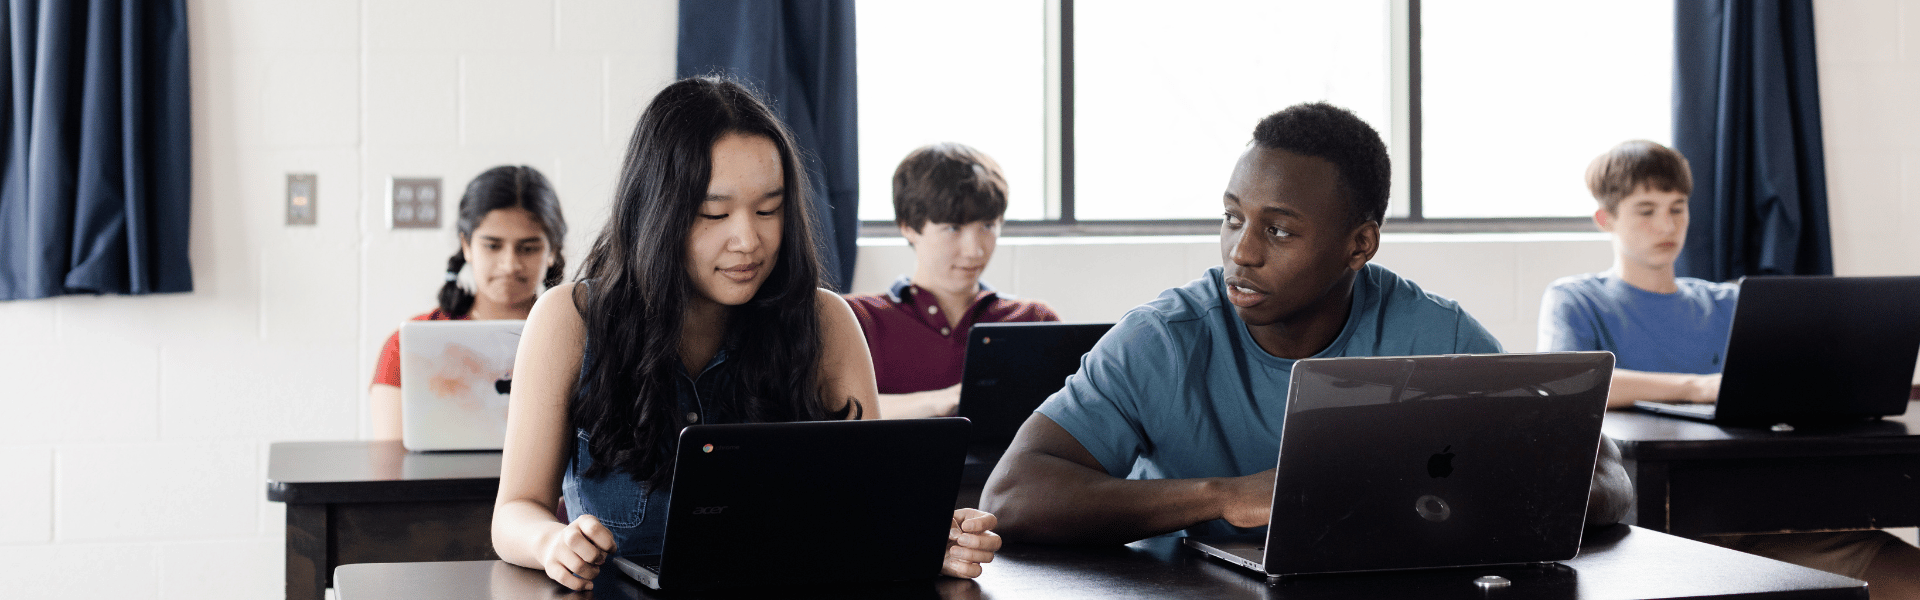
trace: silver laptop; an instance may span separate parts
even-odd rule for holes
[[[403,445],[413,451],[464,450],[499,450],[503,447],[512,370],[524,320],[486,320],[482,321],[409,321],[400,327],[400,351]]]
[[[1555,562],[1575,558],[1580,544],[1613,361],[1611,352],[1309,359],[1295,362],[1281,439],[1270,525],[1264,534],[1184,539],[1186,544],[1217,558],[1275,577],[1300,574]]]
[[[1908,405],[1916,359],[1920,352],[1920,313],[1913,308],[1920,293],[1920,277],[1749,277],[1744,279],[1726,347],[1717,404],[1637,402],[1635,407],[1660,414],[1725,423],[1759,425],[1782,423],[1860,420],[1903,414]]]

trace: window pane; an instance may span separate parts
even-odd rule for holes
[[[929,3],[888,0],[856,1],[861,202],[859,215],[862,220],[892,221],[891,177],[899,161],[912,149],[934,142],[961,142],[991,155],[1001,166],[1009,184],[1009,219],[1041,219],[1045,211],[1045,6],[1036,0],[969,0],[964,3]]]
[[[1422,4],[1422,57],[1423,213],[1431,218],[1587,216],[1596,208],[1582,178],[1589,162],[1608,148],[1628,139],[1647,139],[1668,145],[1671,131],[1672,0],[1621,0],[1581,3],[1528,0],[1478,0],[1474,2],[1427,2]]]
[[[1079,219],[1213,219],[1221,213],[1220,198],[1230,172],[1259,119],[1297,102],[1323,100],[1351,109],[1391,141],[1390,35],[1389,2],[1331,2],[1324,0],[1164,2],[1103,0],[1075,3],[1075,208]]]

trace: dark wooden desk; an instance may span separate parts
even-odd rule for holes
[[[905,584],[808,589],[783,588],[730,594],[723,597],[942,598],[950,599],[1095,598],[1456,598],[1467,600],[1542,598],[1568,599],[1705,597],[1740,594],[1742,598],[1867,598],[1864,582],[1642,529],[1618,526],[1591,532],[1580,557],[1561,565],[1300,577],[1269,585],[1264,577],[1204,557],[1170,539],[1152,539],[1125,546],[1095,547],[1008,546],[978,581],[943,579]],[[568,598],[607,600],[714,597],[682,594],[661,594],[637,587],[612,569],[604,570],[591,593],[568,593],[540,572],[497,561],[344,565],[336,575],[338,600],[462,600]],[[1488,594],[1471,582],[1484,574],[1501,574],[1514,581],[1514,586]]]
[[[1609,412],[1604,423],[1604,432],[1618,441],[1637,493],[1636,513],[1629,521],[1643,527],[1690,537],[1715,534],[1888,528],[1920,526],[1920,402],[1914,402],[1903,416],[1849,425],[1797,426],[1794,431],[1777,432],[1765,427],[1723,426],[1631,411]]]
[[[500,468],[500,452],[409,453],[397,442],[283,442],[270,445],[267,490],[268,500],[287,503],[286,592],[287,600],[322,600],[334,568],[342,564],[497,559],[490,541],[490,524]]]

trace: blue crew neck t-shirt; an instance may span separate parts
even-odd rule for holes
[[[1221,267],[1213,267],[1200,279],[1162,293],[1157,299],[1130,311],[1083,357],[1080,369],[1038,409],[1079,441],[1112,476],[1133,479],[1173,479],[1244,476],[1275,467],[1293,360],[1274,357],[1258,346],[1226,297]],[[1390,356],[1502,352],[1498,341],[1454,301],[1426,292],[1385,268],[1369,263],[1355,278],[1351,309],[1346,325],[1333,342],[1314,357]],[[1214,535],[1262,530],[1236,528],[1219,519],[1185,529],[1188,535]]]
[[[1720,374],[1739,290],[1737,284],[1709,282],[1693,278],[1676,278],[1677,291],[1669,294],[1648,291],[1630,285],[1613,272],[1567,276],[1550,284],[1543,296],[1538,333],[1539,351],[1607,350],[1616,354],[1616,368],[1659,373]]]

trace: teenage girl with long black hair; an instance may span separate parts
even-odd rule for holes
[[[506,562],[541,570],[568,588],[586,589],[608,555],[658,554],[671,478],[673,443],[680,429],[691,424],[876,418],[877,393],[873,369],[860,327],[844,299],[819,287],[821,279],[808,212],[809,187],[790,134],[763,102],[737,83],[715,78],[691,78],[669,85],[645,108],[630,143],[609,221],[588,256],[578,281],[557,286],[533,307],[516,360],[501,478],[492,531],[495,549]],[[992,514],[964,508],[954,514],[944,574],[973,578],[999,547]],[[831,535],[834,515],[795,515],[795,519],[818,519],[822,536]],[[569,522],[555,520],[556,499],[564,490]],[[784,540],[805,553],[806,540]]]

